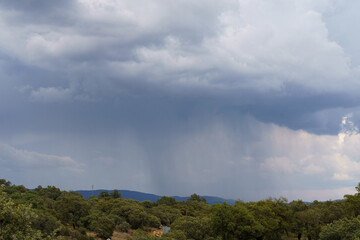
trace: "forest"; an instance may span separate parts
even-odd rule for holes
[[[254,202],[244,202],[238,199],[233,206],[226,203],[209,205],[200,195],[194,194],[186,201],[177,201],[173,198],[165,196],[155,202],[123,199],[116,189],[110,193],[104,191],[98,196],[92,196],[87,200],[77,193],[70,191],[62,191],[54,186],[40,187],[30,190],[21,185],[15,185],[4,179],[0,179],[0,240],[29,240],[46,239],[65,240],[69,239],[90,240],[106,239],[153,240],[233,240],[237,239],[252,240],[306,239],[311,240],[345,240],[360,239],[360,184],[354,188],[358,191],[353,195],[345,195],[343,200],[333,201],[305,203],[301,200],[288,202],[286,198],[271,198]],[[161,226],[169,226],[171,230],[162,235]]]

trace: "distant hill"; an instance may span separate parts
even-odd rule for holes
[[[139,201],[143,201],[148,200],[152,202],[155,202],[162,197],[158,195],[140,192],[136,191],[124,190],[118,190],[122,197],[127,199],[131,199]],[[234,206],[235,200],[231,199],[224,199],[219,197],[209,196],[199,196],[206,199],[207,203],[212,204],[225,202]],[[91,196],[98,196],[101,192],[105,191],[109,193],[113,192],[113,190],[109,190],[102,189],[98,190],[79,190],[74,192],[80,193],[85,199],[87,199]],[[174,198],[178,201],[185,201],[190,197],[170,196]]]

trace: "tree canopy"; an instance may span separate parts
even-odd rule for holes
[[[0,179],[0,240],[22,240],[53,239],[57,240],[76,239],[84,240],[112,238],[116,232],[124,234],[130,239],[138,240],[145,239],[184,240],[279,240],[302,239],[315,240],[360,239],[360,183],[356,188],[358,192],[353,195],[345,195],[343,200],[333,201],[305,203],[299,200],[289,202],[284,198],[270,198],[255,202],[244,202],[239,200],[232,205],[226,203],[210,205],[198,195],[194,194],[186,201],[177,201],[173,198],[164,196],[155,202],[145,201],[141,202],[122,198],[118,191],[104,192],[87,200],[77,193],[63,191],[53,186],[44,187],[40,186],[33,190],[26,189],[23,185],[14,185],[4,179]],[[161,226],[170,226],[170,232],[161,235]]]

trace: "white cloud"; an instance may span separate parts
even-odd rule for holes
[[[302,130],[294,131],[286,128],[273,125],[269,127],[269,131],[263,132],[262,136],[264,143],[267,142],[267,146],[259,146],[259,148],[266,149],[263,155],[272,154],[260,165],[273,171],[281,171],[290,173],[296,172],[302,174],[329,176],[334,180],[350,180],[355,179],[360,169],[360,151],[357,147],[360,141],[360,136],[357,132],[349,131],[348,126],[351,121],[349,118],[348,121],[342,121],[342,129],[338,136],[324,135],[317,135],[308,133]],[[357,127],[350,123],[351,129]]]
[[[60,170],[64,169],[78,173],[82,172],[83,165],[77,162],[71,158],[66,156],[60,156],[52,155],[29,151],[25,150],[17,149],[7,144],[1,143],[0,146],[0,163],[2,168],[19,169],[45,168],[47,169],[51,168]]]
[[[303,170],[303,173],[306,174],[320,174],[325,172],[326,171],[324,167],[317,165],[310,163],[312,164],[307,165]]]
[[[36,101],[53,102],[59,102],[66,101],[70,98],[72,93],[72,89],[68,88],[66,89],[62,88],[48,87],[46,88],[42,87],[38,89],[31,91],[31,99]]]
[[[245,1],[227,0],[220,3],[216,1],[168,1],[150,0],[127,1],[79,0],[73,10],[75,17],[71,19],[72,24],[67,26],[51,23],[32,23],[13,26],[11,21],[17,13],[1,8],[0,26],[4,33],[0,38],[0,47],[8,54],[21,60],[26,64],[78,74],[78,71],[89,71],[96,66],[101,71],[112,77],[123,78],[133,77],[153,82],[166,82],[184,85],[195,85],[228,88],[280,89],[284,83],[291,82],[315,89],[340,90],[358,87],[358,83],[354,80],[356,71],[349,66],[349,59],[339,44],[329,39],[327,27],[322,14],[331,12],[334,6],[333,1],[328,0],[316,1],[286,1],[282,0],[270,1],[263,0]]]
[[[335,180],[352,180],[353,178],[348,175],[349,174],[343,173],[334,173],[333,177],[331,177]]]
[[[215,35],[204,36],[203,41],[198,45],[189,45],[186,39],[172,37],[174,43],[169,45],[169,34],[165,39],[164,44],[156,47],[140,47],[135,50],[137,57],[136,61],[121,62],[122,70],[132,72],[136,69],[141,69],[137,73],[143,74],[145,71],[150,80],[165,76],[173,82],[183,78],[188,73],[195,75],[204,81],[195,80],[196,83],[205,81],[210,87],[219,85],[224,87],[279,88],[286,82],[293,82],[307,87],[337,90],[344,87],[343,79],[351,78],[351,70],[348,65],[349,61],[341,46],[329,40],[326,25],[322,19],[322,13],[308,8],[312,4],[295,1],[259,1],[239,1],[238,5],[231,10],[224,10],[218,17],[218,22]],[[209,78],[206,71],[216,72],[217,74]],[[179,81],[184,84],[192,81]],[[232,79],[226,80],[230,74]],[[179,77],[179,70],[183,73]],[[196,79],[192,76],[187,79]]]
[[[51,32],[44,34],[33,34],[29,36],[26,42],[26,51],[29,62],[33,62],[45,60],[52,60],[54,65],[56,59],[64,60],[68,58],[86,53],[97,47],[91,36],[82,36],[75,33],[71,34],[67,34],[66,32]],[[46,62],[42,62],[45,66]]]

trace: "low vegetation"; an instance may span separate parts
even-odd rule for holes
[[[247,202],[237,201],[233,206],[226,203],[210,205],[202,198],[194,193],[186,202],[181,202],[169,197],[163,197],[156,202],[145,201],[141,202],[123,198],[115,189],[110,195],[106,192],[86,200],[79,193],[62,191],[54,186],[44,188],[40,186],[33,190],[29,190],[22,186],[14,185],[4,179],[0,179],[0,240],[31,240],[44,239],[59,240],[76,239],[83,240],[112,238],[117,239],[148,240],[162,239],[167,240],[233,240],[237,239],[252,240],[306,239],[311,240],[327,240],[360,239],[360,184],[356,187],[358,193],[351,195],[345,195],[343,200],[321,202],[317,201],[307,204],[300,200],[289,202],[284,198],[276,199],[272,198],[255,202]],[[158,234],[162,225],[171,227],[170,232],[163,234]]]

